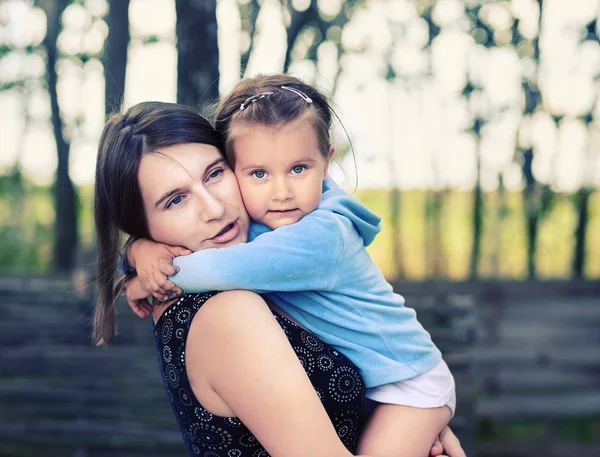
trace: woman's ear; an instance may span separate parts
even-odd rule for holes
[[[323,180],[327,179],[329,165],[334,155],[335,151],[335,147],[332,145],[331,145],[326,159],[324,172],[324,176]]]

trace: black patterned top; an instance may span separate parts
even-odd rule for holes
[[[207,299],[213,296],[215,292],[206,294],[189,294],[183,296],[163,313],[156,324],[154,332],[160,368],[168,397],[190,456],[213,457],[268,457],[268,453],[244,424],[238,418],[217,416],[204,409],[192,392],[187,375],[185,361],[185,345],[193,317]],[[286,335],[310,379],[330,418],[340,439],[350,452],[354,452],[364,421],[363,403],[364,399],[364,384],[355,366],[342,354],[284,316],[273,311],[274,316]]]

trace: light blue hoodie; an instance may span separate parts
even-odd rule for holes
[[[429,371],[441,360],[441,354],[417,319],[415,311],[404,306],[404,298],[394,292],[365,249],[380,230],[380,218],[338,187],[330,177],[326,179],[319,207],[296,223],[272,231],[263,225],[252,223],[249,236],[250,242],[221,249],[207,249],[173,260],[181,270],[170,279],[187,293],[220,290],[245,289],[267,294],[273,301],[302,325],[346,355],[359,369],[367,387],[373,387],[410,378]]]

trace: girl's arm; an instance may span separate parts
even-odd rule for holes
[[[174,258],[174,265],[180,268],[179,272],[169,278],[178,286],[186,292],[204,292],[214,290],[226,290],[245,289],[263,292],[280,291],[327,290],[332,287],[336,279],[345,244],[346,230],[336,215],[324,210],[316,210],[294,224],[285,226],[258,236],[254,241],[221,249],[209,249],[195,252],[191,255]]]
[[[168,299],[170,295],[178,295],[182,293],[172,282],[168,280],[168,276],[177,273],[177,267],[172,266],[172,261],[175,256],[181,256],[189,254],[193,252],[181,246],[172,246],[141,238],[137,239],[130,237],[124,248],[124,252],[121,256],[122,261],[119,267],[128,270],[127,272],[137,274],[141,281],[143,288],[156,298],[163,301]]]
[[[125,286],[127,302],[136,315],[142,318],[148,317],[152,312],[153,308],[148,300],[149,292],[144,288],[140,279],[138,276],[134,276],[127,282]]]
[[[272,457],[348,457],[352,455],[340,441],[333,426],[299,360],[280,327],[262,298],[248,291],[233,291],[216,295],[208,300],[197,313],[192,323],[186,346],[186,363],[193,390],[195,385],[207,385],[252,432]]]

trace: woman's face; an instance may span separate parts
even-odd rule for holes
[[[139,165],[138,178],[150,235],[155,241],[171,245],[183,246],[193,251],[210,248],[226,247],[242,242],[246,242],[249,225],[249,218],[242,201],[237,181],[234,174],[216,147],[204,144],[189,143],[171,146],[154,153],[145,154]]]

